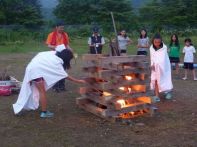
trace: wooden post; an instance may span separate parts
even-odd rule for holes
[[[120,56],[119,47],[118,39],[118,35],[117,32],[114,18],[113,13],[112,11],[111,14],[113,24],[114,30],[116,37],[116,48],[112,51],[114,52],[114,56]],[[112,54],[113,56],[113,53]]]

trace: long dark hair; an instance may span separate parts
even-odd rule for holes
[[[178,36],[177,34],[173,34],[172,36],[171,34],[170,46],[169,44],[170,48],[172,46],[174,42],[172,38],[173,38],[174,35],[176,39],[175,42],[175,46],[181,47],[180,46]]]
[[[56,53],[57,56],[62,59],[64,63],[63,64],[64,69],[69,69],[71,67],[70,64],[71,59],[73,59],[73,57],[74,57],[72,52],[68,49],[64,49],[63,51],[59,52]]]
[[[152,40],[153,48],[156,49],[157,49],[155,45],[154,44],[154,40],[156,39],[160,39],[161,41],[160,48],[164,47],[163,46],[163,42],[162,37],[159,33],[156,33],[153,38]]]
[[[140,32],[140,36],[141,40],[143,37],[141,33],[143,31],[145,31],[146,34],[145,34],[144,38],[147,38],[147,30],[145,29],[141,29]]]

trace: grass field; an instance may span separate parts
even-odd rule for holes
[[[24,33],[20,33],[16,34],[15,32],[10,32],[5,35],[6,32],[1,32],[0,30],[0,52],[3,53],[21,53],[34,52],[38,52],[48,50],[48,49],[45,44],[45,39],[47,35],[47,33],[30,33],[28,34]],[[72,35],[70,42],[70,46],[75,50],[73,51],[80,55],[88,52],[89,49],[87,43],[88,36],[86,37],[73,37]],[[136,47],[137,43],[138,35],[132,35],[134,36],[129,35],[133,42],[128,48],[128,53],[131,54],[136,54]],[[109,45],[109,38],[105,37],[106,43],[103,49],[104,54],[105,53],[109,53],[110,52]],[[169,44],[170,36],[168,35],[163,35],[163,37],[164,43],[168,45]],[[190,37],[192,40],[194,45],[197,46],[197,35],[192,35],[194,36],[190,36]],[[179,38],[180,42],[182,48],[184,45],[184,41],[185,37],[181,37]],[[150,38],[153,36],[151,35],[149,38]]]

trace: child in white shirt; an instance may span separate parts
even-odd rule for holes
[[[183,79],[183,80],[187,80],[187,74],[189,70],[192,70],[193,75],[193,79],[196,80],[197,80],[195,72],[193,63],[194,61],[194,53],[196,53],[196,51],[193,45],[192,46],[192,42],[190,38],[186,38],[188,39],[185,39],[185,47],[183,49],[183,53],[185,54],[184,59],[184,63],[185,75]]]

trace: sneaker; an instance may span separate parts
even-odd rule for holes
[[[40,115],[41,118],[49,118],[54,116],[54,113],[50,112],[51,111],[47,111],[45,112],[41,112]]]
[[[197,81],[197,78],[194,78],[194,81]]]
[[[172,95],[169,91],[165,96],[165,99],[169,100],[172,99]]]
[[[187,80],[187,77],[185,77],[181,79],[186,80]]]
[[[158,107],[154,106],[150,107],[153,108],[151,109],[155,111],[158,110]]]
[[[160,98],[157,96],[153,96],[152,99],[153,104],[155,102],[160,102]]]

